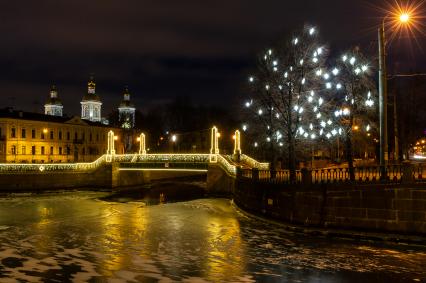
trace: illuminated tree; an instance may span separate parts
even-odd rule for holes
[[[367,133],[371,131],[373,124],[369,115],[374,108],[376,95],[375,84],[371,76],[369,63],[357,47],[354,50],[347,52],[335,62],[335,66],[332,70],[333,78],[332,90],[329,94],[330,105],[334,108],[334,120],[341,130],[341,134],[344,136],[346,157],[348,164],[350,179],[354,181],[353,150],[353,135],[354,131]],[[330,133],[326,135],[329,139],[334,133]]]
[[[248,133],[253,139],[253,146],[265,148],[270,153],[268,158],[273,168],[279,148],[283,148],[287,155],[287,164],[290,174],[290,181],[295,181],[296,163],[296,147],[324,140],[329,140],[339,136],[344,136],[351,181],[354,177],[352,145],[352,132],[355,126],[368,132],[372,127],[366,116],[366,108],[374,107],[374,84],[369,75],[367,62],[360,52],[356,49],[337,60],[332,68],[326,67],[327,55],[325,46],[319,42],[316,29],[312,27],[305,27],[302,31],[275,48],[266,50],[259,60],[257,73],[249,78],[249,84],[251,88],[251,94],[245,102],[246,121],[242,126],[242,130]],[[362,121],[356,126],[355,121]]]
[[[276,48],[267,50],[264,55],[260,58],[256,75],[250,76],[249,81],[252,90],[251,95],[245,103],[245,107],[250,114],[247,122],[243,124],[242,128],[255,138],[254,146],[267,146],[271,153],[269,160],[273,166],[275,159],[274,150],[276,146],[281,147],[285,145],[288,156],[287,161],[290,174],[290,181],[295,181],[296,159],[296,144],[299,139],[316,139],[325,133],[319,124],[323,116],[322,109],[325,105],[321,94],[324,89],[324,80],[328,79],[330,75],[324,72],[326,56],[326,49],[323,44],[319,43],[317,32],[314,27],[306,27]]]

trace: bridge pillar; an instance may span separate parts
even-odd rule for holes
[[[113,157],[115,154],[114,144],[115,138],[114,133],[111,129],[108,133],[108,143],[106,159],[107,162],[112,162]]]
[[[233,177],[229,175],[217,164],[209,164],[208,168],[206,189],[208,194],[218,196],[232,196],[235,190],[236,182],[235,176]]]
[[[146,149],[145,134],[143,133],[141,133],[138,139],[140,144],[139,153],[141,155],[146,155],[147,151],[146,153]]]
[[[234,161],[238,162],[240,161],[241,153],[240,135],[240,131],[238,130],[236,130],[234,136],[233,135],[234,141],[234,146],[233,157]]]
[[[209,159],[210,163],[217,163],[217,156],[219,153],[218,139],[219,137],[218,129],[214,126],[211,130],[211,144],[210,155]]]

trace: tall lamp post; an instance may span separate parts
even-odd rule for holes
[[[381,177],[386,179],[386,164],[388,160],[388,144],[387,121],[387,82],[386,59],[386,52],[385,29],[385,22],[388,17],[389,16],[385,16],[378,30],[379,52],[379,106],[380,136],[380,159]],[[403,24],[408,23],[410,19],[410,15],[407,13],[401,13],[399,16],[398,21]]]

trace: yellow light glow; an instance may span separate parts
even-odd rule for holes
[[[122,171],[167,171],[186,172],[206,172],[209,170],[205,169],[191,169],[183,168],[185,169],[174,168],[170,169],[164,168],[120,168],[117,170]]]
[[[386,30],[391,35],[387,38],[390,42],[397,38],[409,37],[415,39],[418,33],[424,34],[424,24],[425,20],[424,7],[423,8],[424,1],[420,0],[407,1],[403,1],[395,0],[391,8],[385,9],[385,13],[389,16],[390,22],[385,21],[386,26]]]
[[[140,137],[138,137],[137,140],[139,143],[141,141]]]
[[[403,13],[399,16],[401,17],[399,18],[402,23],[405,23],[409,21],[410,17],[411,16],[407,13]]]
[[[217,163],[218,160],[217,160],[219,152],[219,150],[218,139],[220,135],[216,126],[212,126],[214,127],[211,130],[211,145],[210,154],[210,158],[209,158],[211,163]]]
[[[48,129],[46,128],[45,129],[44,127],[43,132],[45,135],[48,131]]]
[[[114,136],[114,140],[118,140],[118,136]]]

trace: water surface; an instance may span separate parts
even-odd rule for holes
[[[17,195],[0,198],[0,282],[80,282],[84,281],[99,282],[172,282],[177,281],[200,282],[385,282],[426,282],[426,248],[403,245],[389,245],[322,238],[289,233],[282,227],[241,214],[227,199],[204,199],[147,206],[144,202],[138,201],[115,202],[105,197],[108,193],[78,192],[35,195]]]

